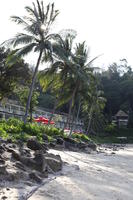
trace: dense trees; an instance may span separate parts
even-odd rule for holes
[[[23,85],[23,89],[19,95],[21,102],[26,106],[25,121],[26,123],[28,112],[32,115],[32,110],[39,99],[39,104],[48,108],[54,108],[50,120],[51,120],[56,109],[63,107],[68,114],[68,118],[65,126],[68,127],[75,117],[78,121],[79,116],[83,119],[87,133],[96,131],[103,126],[104,122],[111,122],[112,116],[120,109],[129,112],[130,119],[129,122],[129,126],[133,126],[133,79],[133,72],[125,59],[122,60],[118,63],[114,63],[109,66],[108,69],[100,73],[94,73],[94,69],[92,66],[93,61],[98,58],[96,57],[89,61],[88,53],[88,49],[85,43],[74,44],[74,40],[76,36],[76,32],[73,30],[65,30],[59,34],[51,34],[50,29],[60,11],[54,9],[54,4],[48,4],[46,8],[44,7],[43,3],[36,0],[36,4],[33,3],[32,7],[26,7],[27,15],[23,17],[13,16],[10,18],[18,24],[23,26],[24,32],[18,34],[13,38],[3,43],[11,48],[13,47],[13,51],[2,48],[0,50],[0,99],[11,94],[18,84]],[[38,57],[34,72],[31,71],[26,63],[20,58],[30,53],[38,53]],[[38,73],[39,64],[43,62],[47,64],[45,69]],[[38,88],[38,84],[41,95],[38,97],[38,93],[33,92],[34,88]],[[35,85],[37,79],[38,81],[37,85]],[[71,127],[72,130],[73,125]]]
[[[130,67],[125,59],[124,59],[118,63],[114,63],[109,66],[107,70],[100,74],[98,76],[101,81],[101,88],[103,89],[104,93],[104,95],[107,100],[105,108],[105,114],[108,118],[110,122],[111,121],[111,117],[114,115],[121,109],[128,113],[130,112],[130,115],[133,111],[133,72],[131,67]],[[131,122],[129,126],[133,126]],[[133,120],[128,120],[131,121]]]
[[[55,19],[59,12],[54,8],[54,4],[48,4],[46,8],[44,8],[44,6],[43,2],[38,2],[40,1],[36,0],[36,4],[35,6],[34,2],[32,7],[27,6],[25,8],[27,12],[27,16],[21,17],[16,16],[12,16],[11,19],[19,25],[23,25],[24,29],[24,33],[20,33],[18,34],[13,38],[5,42],[9,45],[11,46],[12,44],[14,48],[18,47],[15,52],[15,56],[19,57],[24,56],[33,51],[38,53],[38,57],[34,73],[32,78],[32,82],[30,88],[29,95],[26,107],[25,117],[24,121],[26,122],[31,99],[32,98],[32,94],[34,87],[38,70],[40,63],[44,61],[47,57],[47,56],[52,58],[52,44],[51,40],[56,39],[54,38],[60,37],[56,34],[50,34],[50,30],[51,26],[55,20]],[[10,59],[10,61],[14,60],[14,54]]]
[[[7,58],[9,54],[11,54],[10,50],[5,50],[4,48],[0,48],[0,100],[4,98],[5,97],[7,97],[12,94],[15,88],[20,86],[21,85],[25,85],[25,84],[30,82],[31,72],[27,64],[22,59],[18,59],[13,65],[8,65],[7,62]]]

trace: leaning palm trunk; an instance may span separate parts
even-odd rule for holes
[[[65,127],[67,127],[70,122],[71,118],[72,108],[73,102],[75,98],[75,94],[76,94],[78,88],[78,84],[76,84],[76,86],[73,91],[72,97],[70,101],[69,110],[67,121]]]
[[[50,125],[50,121],[51,122],[53,117],[55,113],[58,102],[56,99],[54,106],[54,107],[51,114],[48,124],[49,125]]]
[[[70,132],[69,136],[71,136],[73,131],[74,123],[74,115],[75,111],[75,107],[74,105],[73,114],[71,126]]]
[[[88,124],[87,131],[86,132],[88,136],[90,130],[92,119],[93,112],[93,108],[91,106],[90,112],[90,116]]]
[[[28,111],[29,109],[32,96],[32,95],[34,88],[35,83],[38,70],[39,65],[41,60],[42,55],[42,51],[41,50],[37,61],[37,62],[33,76],[32,81],[29,92],[28,101],[27,99],[26,109],[24,117],[24,123],[28,122],[27,121]]]
[[[81,100],[79,103],[77,115],[76,119],[76,123],[78,123],[80,110],[81,106]]]

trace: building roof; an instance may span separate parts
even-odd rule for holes
[[[124,111],[120,110],[119,110],[115,116],[118,117],[128,117],[128,113],[127,115]]]

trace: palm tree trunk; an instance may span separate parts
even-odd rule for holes
[[[42,55],[42,51],[41,50],[37,61],[37,62],[34,73],[32,78],[32,82],[30,87],[28,99],[26,106],[26,109],[24,117],[24,123],[28,122],[27,121],[28,111],[29,109],[32,96],[32,95],[34,88],[35,83],[38,70],[39,65],[41,60]]]
[[[76,121],[78,124],[80,110],[81,106],[81,100],[79,103],[78,110],[77,114]]]
[[[65,126],[66,128],[68,124],[69,124],[71,116],[72,109],[72,105],[75,97],[76,92],[78,88],[78,84],[76,84],[76,86],[73,91],[72,97],[70,101],[69,110],[67,121]]]
[[[54,115],[56,108],[58,102],[57,101],[56,99],[54,106],[54,107],[51,114],[48,124],[49,126],[50,124],[50,123]]]
[[[93,108],[91,106],[90,113],[90,118],[88,124],[87,131],[86,132],[88,136],[90,130],[92,118],[93,110]]]
[[[75,111],[75,107],[74,105],[73,113],[72,122],[70,132],[69,136],[73,135],[72,134],[74,122],[74,115]]]

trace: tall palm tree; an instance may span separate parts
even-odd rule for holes
[[[83,91],[86,93],[86,88],[88,88],[90,80],[93,76],[93,69],[91,66],[92,62],[96,59],[98,58],[96,57],[88,62],[88,50],[86,47],[85,42],[84,42],[76,45],[75,51],[73,55],[72,54],[73,66],[73,71],[71,75],[71,82],[73,86],[70,87],[73,88],[70,102],[68,118],[66,126],[69,124],[71,116],[72,111],[72,107],[74,107],[76,97],[82,95],[80,96],[84,96]]]
[[[68,93],[69,86],[69,82],[68,79],[71,73],[72,75],[73,71],[72,52],[72,44],[74,39],[76,35],[75,31],[71,30],[64,30],[63,34],[66,36],[61,40],[59,40],[53,44],[53,53],[54,61],[51,65],[51,67],[44,70],[40,73],[39,77],[41,86],[45,89],[50,86],[56,95],[57,97],[53,111],[50,118],[49,123],[52,118],[56,108],[66,103],[70,100],[72,94]],[[52,59],[49,56],[47,61],[52,61],[49,59]],[[46,78],[47,76],[47,80]]]
[[[36,52],[39,54],[32,79],[32,85],[31,83],[28,99],[26,106],[26,110],[24,118],[24,122],[26,123],[27,119],[28,111],[35,83],[39,65],[42,62],[46,60],[44,59],[48,56],[52,58],[52,50],[53,52],[52,44],[52,40],[58,38],[60,38],[58,34],[50,34],[50,30],[51,26],[59,13],[59,11],[54,9],[54,3],[52,4],[48,4],[46,8],[47,9],[44,9],[44,5],[42,1],[40,2],[36,0],[36,5],[34,2],[32,6],[32,7],[27,6],[25,8],[28,14],[27,16],[21,17],[16,16],[12,16],[11,19],[19,25],[23,25],[25,33],[20,33],[18,34],[13,38],[5,42],[6,44],[11,45],[15,48],[18,46],[18,49],[16,49],[15,54],[16,57],[28,55],[31,52]],[[12,57],[9,59],[11,62],[14,57]]]

